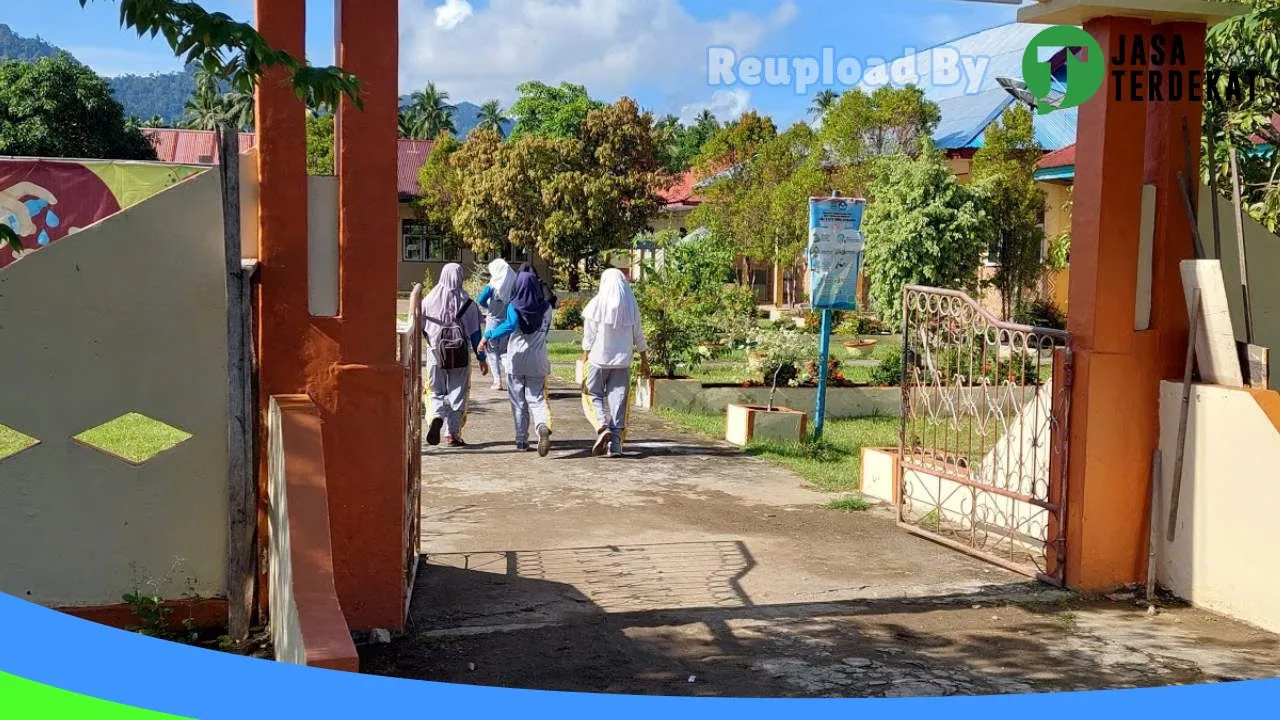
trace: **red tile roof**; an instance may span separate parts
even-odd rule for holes
[[[161,128],[142,130],[156,149],[158,159],[163,162],[191,165],[210,165],[219,163],[218,150],[214,131]],[[253,133],[242,133],[239,137],[239,145],[242,153],[254,146],[255,140]]]
[[[692,171],[687,171],[675,177],[669,185],[658,190],[657,195],[665,205],[698,205],[702,199],[695,193],[695,188],[699,180],[699,176]]]
[[[156,148],[158,159],[163,162],[194,165],[206,165],[219,163],[214,133],[211,131],[159,128],[143,130]],[[431,141],[401,139],[398,144],[397,185],[399,195],[406,197],[419,195],[418,175],[421,168],[425,163],[433,145]],[[255,133],[241,133],[239,137],[240,149],[242,153],[256,146]]]
[[[1076,158],[1076,145],[1072,144],[1057,151],[1045,155],[1038,163],[1038,168],[1045,169],[1067,167],[1074,166]]]

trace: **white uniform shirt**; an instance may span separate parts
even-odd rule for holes
[[[634,351],[645,353],[648,349],[642,324],[638,323],[630,327],[622,328],[600,324],[588,319],[584,325],[583,350],[590,353],[589,363],[597,368],[612,369],[631,368]]]

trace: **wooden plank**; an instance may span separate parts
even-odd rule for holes
[[[1196,310],[1190,303],[1198,290],[1201,298],[1201,316],[1198,321],[1200,329],[1195,338],[1197,364],[1202,380],[1208,384],[1239,388],[1245,386],[1236,347],[1236,342],[1220,262],[1216,260],[1201,260],[1197,261],[1186,261],[1181,265],[1185,293],[1188,299],[1188,312],[1194,316]]]
[[[241,249],[240,182],[238,129],[226,126],[220,132],[220,174],[222,193],[227,293],[229,432],[228,442],[229,456],[227,485],[228,505],[227,589],[228,595],[228,635],[236,640],[246,639],[249,633],[256,571],[254,537],[256,526],[256,487],[250,465],[253,444],[252,381],[250,370],[250,278],[242,266]]]
[[[1177,519],[1179,512],[1190,411],[1191,398],[1194,388],[1193,382],[1197,353],[1197,344],[1193,339],[1200,334],[1200,323],[1203,313],[1203,297],[1198,287],[1193,293],[1190,332],[1192,339],[1188,342],[1180,411],[1170,512],[1167,527],[1167,539],[1171,544],[1176,539]]]
[[[1137,289],[1135,300],[1135,331],[1145,331],[1151,328],[1152,302],[1152,289],[1154,265],[1155,220],[1157,196],[1157,187],[1151,183],[1143,186],[1138,266]]]

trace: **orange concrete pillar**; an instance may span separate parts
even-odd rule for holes
[[[260,411],[259,447],[266,447],[267,409],[271,396],[302,393],[306,385],[304,365],[299,356],[309,329],[308,288],[308,244],[305,109],[282,71],[271,71],[259,82],[256,93],[256,119],[259,190],[259,220],[260,266],[258,271],[257,334]],[[256,7],[256,26],[272,46],[302,57],[305,47],[305,0],[258,0]],[[259,540],[266,543],[266,453],[260,453],[259,480]],[[259,612],[266,612],[266,593],[261,590],[258,594]],[[266,588],[265,566],[259,576],[259,588]]]
[[[1152,293],[1152,330],[1158,334],[1158,370],[1161,380],[1181,379],[1184,373],[1189,324],[1181,275],[1181,262],[1195,258],[1194,238],[1178,178],[1179,171],[1183,172],[1191,186],[1192,204],[1198,204],[1203,104],[1184,89],[1183,99],[1149,103],[1148,109],[1148,133],[1145,182],[1156,185],[1157,191]],[[1206,27],[1203,23],[1163,23],[1152,27],[1152,35],[1164,37],[1164,47],[1172,47],[1174,38],[1178,39],[1186,54],[1185,66],[1171,66],[1172,54],[1166,54],[1166,64],[1158,69],[1168,72],[1204,68]],[[1187,168],[1186,147],[1183,131],[1184,120],[1189,138],[1191,167]]]
[[[342,0],[337,6],[338,64],[361,79],[363,111],[345,99],[338,111],[335,154],[339,179],[340,319],[315,321],[316,327],[338,342],[338,359],[311,385],[311,394],[323,413],[326,468],[329,485],[336,587],[345,614],[353,630],[402,628],[405,606],[406,453],[419,450],[404,447],[403,374],[395,356],[396,274],[398,253],[397,150],[398,6],[396,0]]]
[[[1117,94],[1112,57],[1119,54],[1121,40],[1150,34],[1149,21],[1107,16],[1085,22],[1084,28],[1098,41],[1107,58],[1106,84],[1080,111],[1078,137],[1069,324],[1073,339],[1075,371],[1069,444],[1067,532],[1067,584],[1078,589],[1103,589],[1139,580],[1145,569],[1150,466],[1158,440],[1158,376],[1153,365],[1156,343],[1149,333],[1135,333],[1135,307],[1148,107]],[[1117,69],[1135,70],[1127,64]]]

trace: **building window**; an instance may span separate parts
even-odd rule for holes
[[[486,264],[497,258],[501,258],[514,265],[530,261],[531,257],[527,248],[520,246],[514,246],[509,242],[503,242],[501,252],[490,252],[485,254],[482,260]]]
[[[455,240],[432,233],[425,222],[417,220],[402,220],[402,259],[406,262],[457,262],[461,260],[461,248]]]

